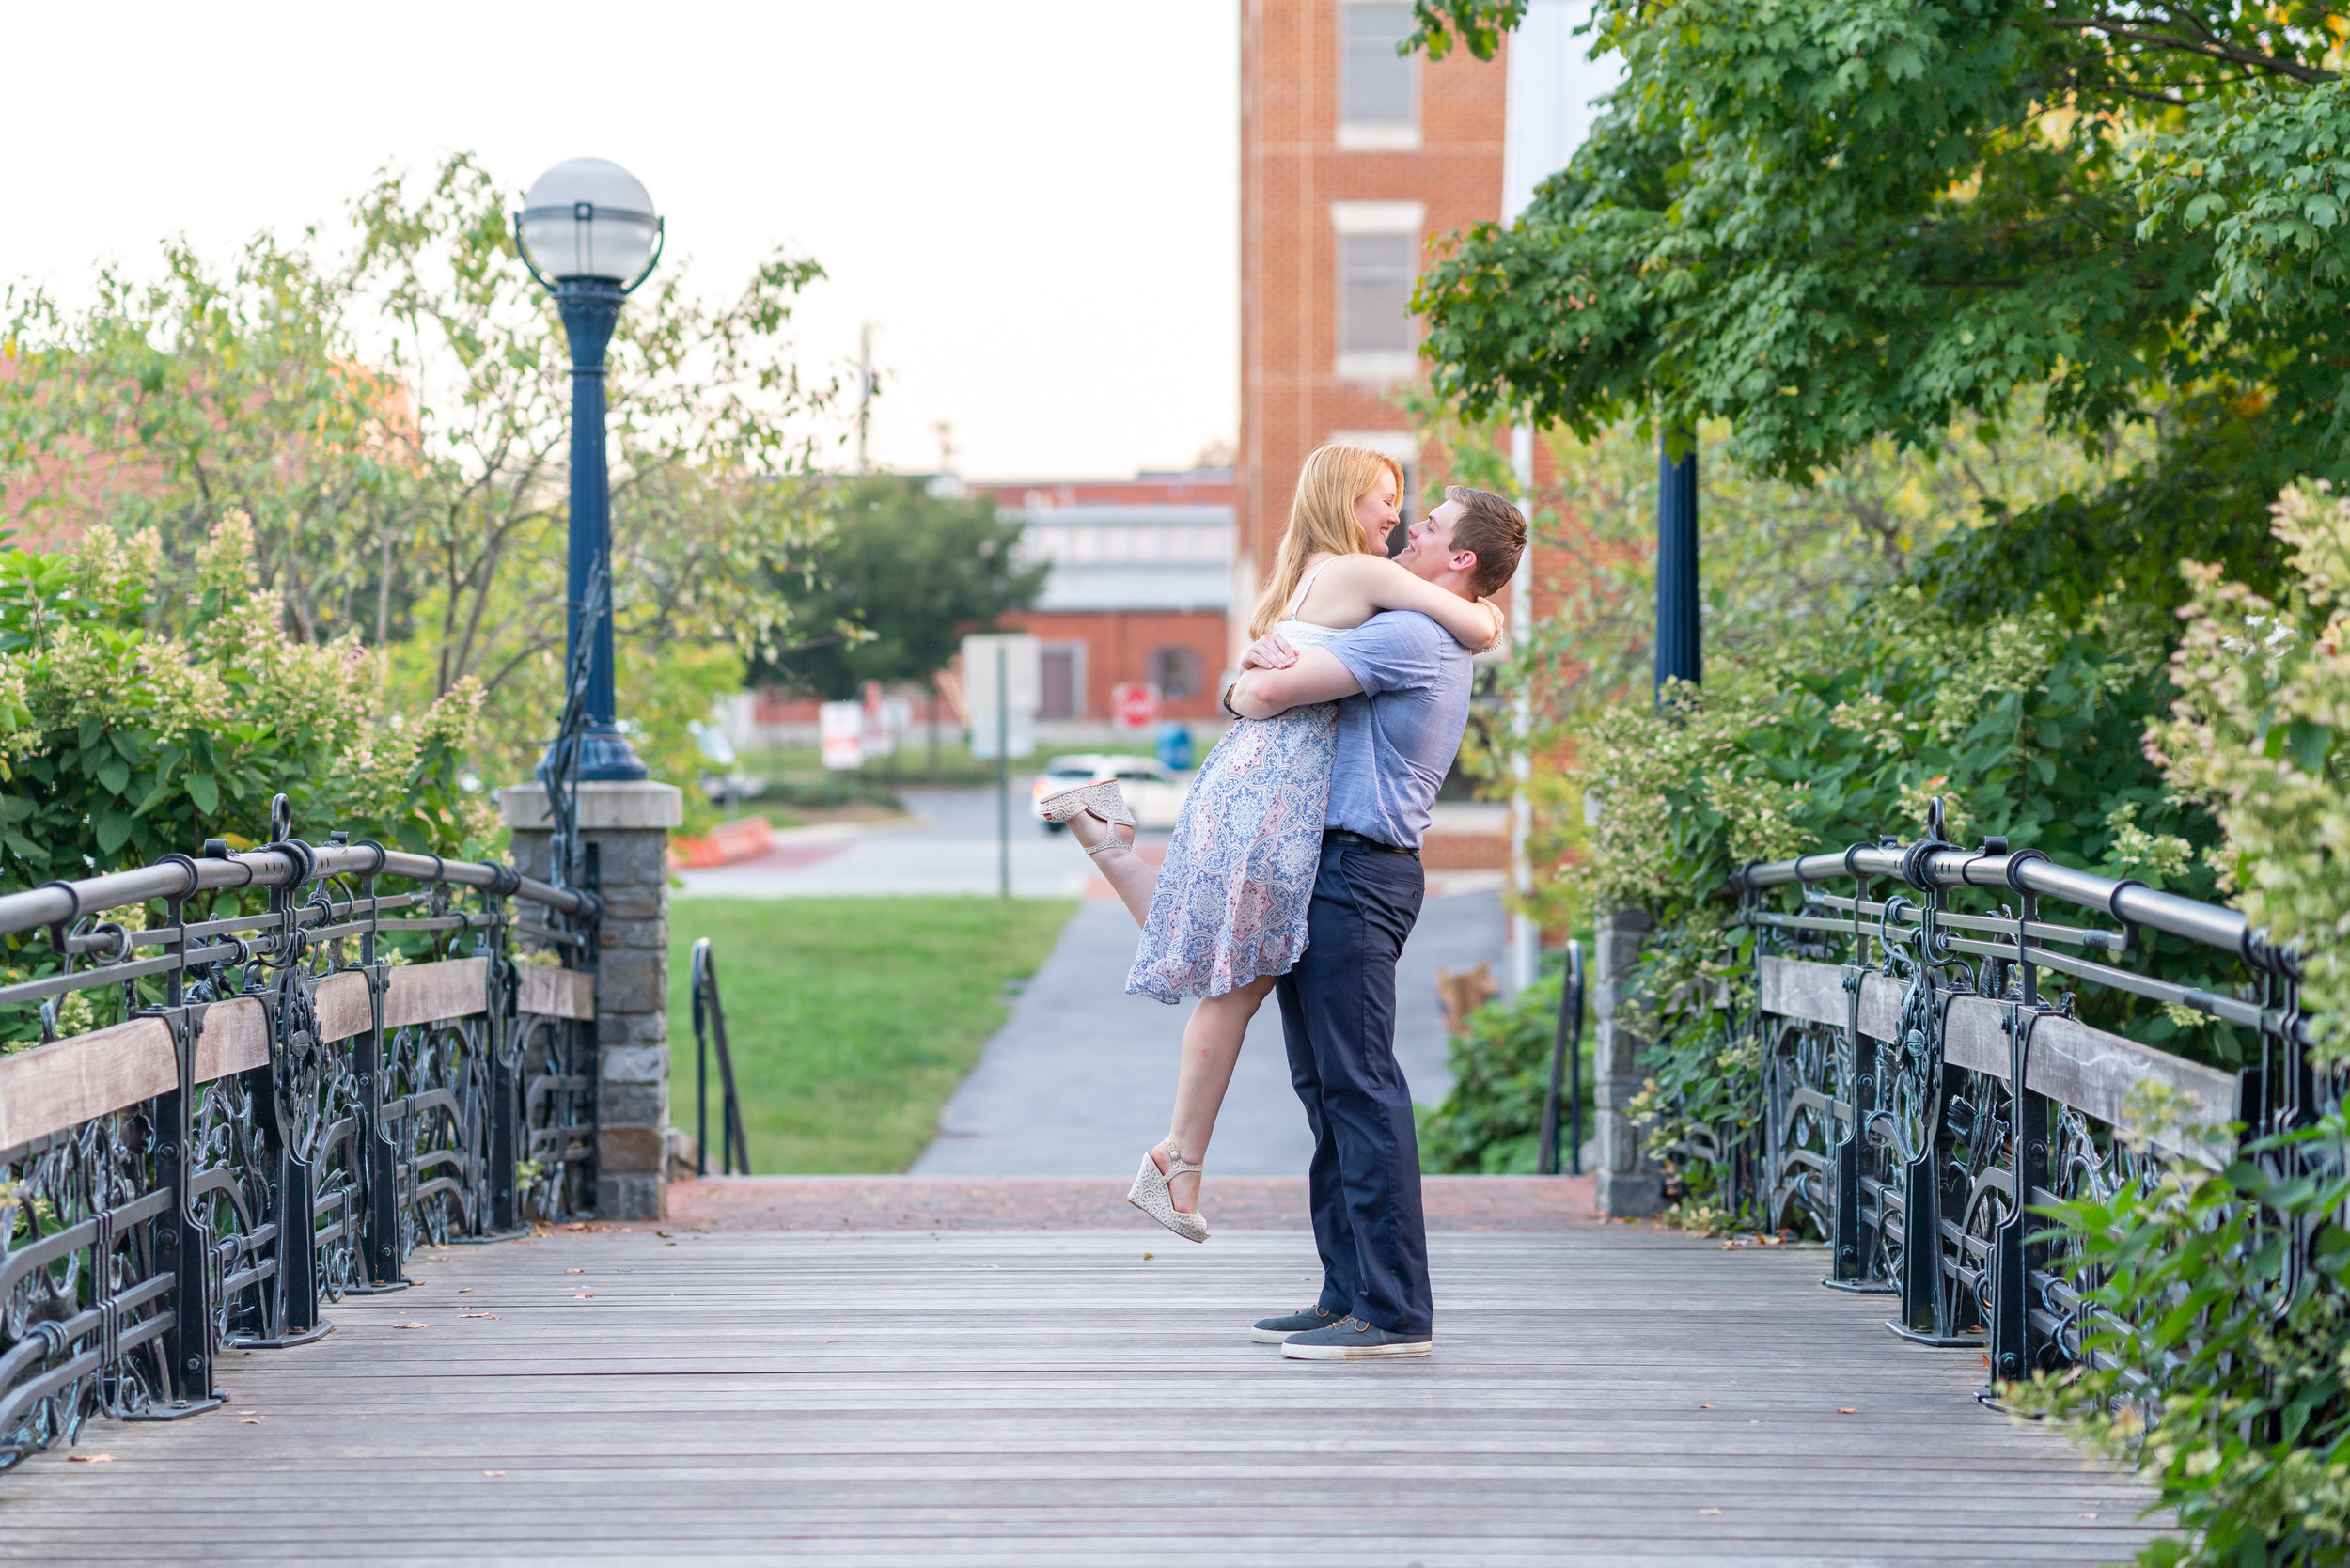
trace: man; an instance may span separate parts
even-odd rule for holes
[[[1276,635],[1252,647],[1225,701],[1235,715],[1258,720],[1300,705],[1338,699],[1337,745],[1306,952],[1277,985],[1293,1080],[1315,1141],[1309,1185],[1313,1228],[1325,1276],[1316,1306],[1255,1325],[1255,1339],[1282,1342],[1285,1356],[1308,1360],[1429,1356],[1433,1347],[1433,1315],[1412,1099],[1394,1058],[1395,968],[1425,892],[1418,853],[1437,791],[1451,766],[1464,732],[1471,688],[1470,655],[1427,616],[1390,611],[1301,654]],[[1436,586],[1489,596],[1511,579],[1527,541],[1526,521],[1512,505],[1491,494],[1454,485],[1443,504],[1411,528],[1397,561]]]

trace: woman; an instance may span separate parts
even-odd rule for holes
[[[1040,804],[1047,819],[1066,823],[1144,929],[1126,989],[1167,1001],[1201,998],[1186,1028],[1170,1134],[1145,1156],[1128,1199],[1178,1235],[1202,1242],[1209,1232],[1197,1209],[1200,1166],[1249,1021],[1278,977],[1294,964],[1306,942],[1306,918],[1321,849],[1336,726],[1336,704],[1320,702],[1262,721],[1237,721],[1201,764],[1159,870],[1132,853],[1134,822],[1114,781],[1099,781],[1058,793]],[[1384,557],[1384,539],[1397,522],[1402,473],[1394,460],[1365,448],[1334,444],[1310,454],[1302,470],[1273,573],[1251,619],[1252,639],[1277,630],[1296,649],[1319,645],[1384,610],[1419,610],[1473,651],[1493,646],[1504,629],[1498,606],[1440,589]]]

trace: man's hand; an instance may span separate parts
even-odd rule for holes
[[[1246,719],[1265,719],[1292,708],[1358,694],[1363,689],[1354,674],[1326,649],[1312,648],[1294,654],[1294,662],[1285,669],[1255,668],[1246,670],[1230,690],[1230,707]]]
[[[1241,661],[1243,670],[1253,668],[1282,669],[1294,666],[1299,651],[1276,631],[1255,640],[1245,652]]]

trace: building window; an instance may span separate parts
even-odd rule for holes
[[[1339,7],[1339,146],[1353,149],[1414,149],[1419,146],[1417,59],[1398,53],[1398,46],[1413,28],[1412,6],[1400,0],[1343,0]]]
[[[1424,206],[1417,202],[1351,201],[1331,203],[1337,267],[1336,374],[1352,381],[1392,382],[1414,374],[1418,327],[1409,310],[1423,237]]]
[[[1084,713],[1086,644],[1081,641],[1044,643],[1039,650],[1041,688],[1038,717],[1049,720],[1080,718]]]
[[[1159,690],[1163,700],[1181,700],[1197,697],[1200,688],[1200,663],[1198,653],[1190,647],[1169,646],[1155,650],[1150,658],[1150,680]]]
[[[1408,234],[1347,234],[1340,236],[1340,350],[1341,356],[1410,355],[1416,337],[1409,305],[1417,272],[1417,236]]]

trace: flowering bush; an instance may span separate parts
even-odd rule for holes
[[[58,554],[0,549],[0,891],[87,876],[195,851],[210,837],[244,848],[266,838],[272,796],[289,794],[298,833],[341,828],[404,849],[468,857],[487,854],[494,822],[486,803],[459,784],[478,702],[475,688],[462,685],[415,717],[382,712],[378,662],[351,635],[321,646],[289,635],[277,597],[257,588],[249,525],[233,513],[212,530],[185,605],[157,602],[161,545],[150,531],[125,539],[100,528]],[[11,936],[0,957],[0,980],[23,979],[54,964],[45,934]],[[165,619],[184,619],[184,635],[160,630]]]
[[[2307,1127],[2260,1145],[2217,1174],[2182,1164],[2148,1189],[2060,1207],[2089,1294],[2112,1314],[2092,1341],[2098,1364],[2008,1390],[2020,1408],[2066,1418],[2094,1446],[2150,1469],[2194,1539],[2150,1546],[2145,1561],[2277,1565],[2340,1561],[2350,1549],[2350,1240],[2339,1224],[2350,1184],[2342,1174],[2350,1124],[2338,1104]],[[2225,837],[2211,856],[2239,908],[2298,955],[2318,1063],[2340,1070],[2350,1057],[2344,952],[2350,927],[2350,750],[2342,741],[2350,714],[2350,506],[2320,484],[2285,491],[2271,514],[2293,574],[2280,604],[2191,561],[2186,635],[2170,666],[2180,694],[2147,743],[2176,790],[2209,805]],[[2286,1278],[2282,1237],[2297,1229],[2313,1241],[2307,1276]],[[2322,1175],[2280,1179],[2295,1152]]]
[[[2142,737],[2170,691],[2157,636],[2123,619],[2070,630],[2044,613],[1955,625],[1906,586],[1881,591],[1847,625],[1799,643],[1717,661],[1703,690],[1678,687],[1662,706],[1624,703],[1603,712],[1585,733],[1570,781],[1605,804],[1587,858],[1570,873],[1577,899],[1591,911],[1641,906],[1657,925],[1635,979],[1631,1016],[1656,1042],[1639,1105],[1654,1150],[1668,1159],[1699,1130],[1737,1133],[1760,1116],[1759,1060],[1729,1025],[1752,999],[1751,938],[1723,889],[1741,865],[1891,836],[1919,837],[1932,799],[1944,801],[1946,834],[1966,843],[1994,834],[2067,863],[2204,898],[2215,891],[2216,872],[2195,851],[2217,840],[2210,815],[2177,795],[2143,751]],[[2232,1066],[2239,1045],[2230,1027],[2181,1010],[2174,1016],[2121,996],[2083,996],[2088,1015],[2167,1049]],[[1717,1192],[1717,1171],[1683,1161],[1673,1173],[1687,1198],[1703,1203]],[[2164,938],[2154,949],[2171,976],[2191,951]]]

